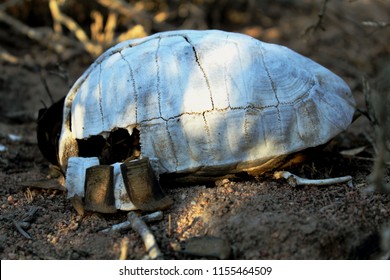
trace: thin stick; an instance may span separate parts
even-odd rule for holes
[[[293,174],[287,171],[278,171],[274,173],[274,178],[277,179],[283,178],[287,180],[290,185],[290,186],[295,187],[299,185],[314,185],[316,186],[329,185],[348,182],[352,180],[352,176],[346,176],[334,178],[324,179],[318,179],[316,180],[303,178]]]
[[[57,12],[53,13],[52,12],[53,19],[54,17],[55,22],[60,23],[67,27],[68,30],[72,32],[77,39],[82,43],[84,47],[87,52],[94,56],[98,56],[103,51],[102,46],[94,44],[90,41],[87,35],[84,31],[73,19],[68,16],[63,14],[59,9],[57,1],[51,1],[50,3],[52,7],[51,8],[51,9]]]
[[[46,78],[46,73],[42,68],[40,72],[40,77],[43,84],[46,92],[51,102],[51,104],[52,106],[55,102],[48,85]]]
[[[60,16],[60,12],[57,0],[50,0],[49,3],[49,8],[52,15],[53,21],[53,28],[56,33],[62,33],[62,28],[61,23],[58,19]]]
[[[311,32],[313,33],[320,29],[324,30],[325,29],[323,26],[323,19],[325,15],[326,11],[327,4],[329,0],[323,0],[320,11],[318,14],[318,18],[316,23],[312,25],[307,28],[306,29],[304,33],[306,35],[310,33]]]
[[[46,47],[53,50],[58,54],[64,54],[65,49],[64,44],[67,44],[76,47],[74,42],[63,36],[59,36],[57,40],[53,40],[55,34],[49,30],[40,30],[32,28],[26,25],[20,21],[10,16],[1,10],[0,11],[0,21],[10,26],[18,32]]]
[[[126,260],[128,255],[128,249],[129,239],[128,237],[124,237],[121,241],[121,251],[120,255],[119,260]]]
[[[169,214],[168,217],[168,236],[170,239],[171,235],[171,214]]]
[[[128,215],[128,219],[130,222],[133,229],[134,230],[140,235],[143,240],[146,250],[148,254],[151,259],[157,259],[162,257],[162,254],[153,235],[145,223],[145,222],[140,219],[134,212],[130,212]]]
[[[103,6],[124,16],[127,18],[130,18],[134,20],[138,23],[144,26],[144,27],[150,25],[147,23],[152,22],[153,24],[153,28],[159,31],[173,30],[174,26],[164,22],[157,22],[154,17],[140,8],[121,0],[97,0],[97,2]]]
[[[133,227],[132,226],[130,221],[126,221],[118,224],[116,224],[110,227],[100,231],[100,232],[105,233],[114,232],[118,232],[128,230]],[[156,211],[158,212],[154,212],[141,217],[139,218],[146,223],[148,223],[161,220],[163,217],[163,212],[161,211]]]
[[[9,1],[5,1],[5,2],[0,4],[0,10],[6,10],[6,9],[11,7],[14,6],[21,4],[25,1],[23,0],[7,0]]]
[[[16,228],[22,235],[24,237],[27,239],[32,239],[32,238],[29,233],[28,233],[21,227],[20,222],[18,222],[14,221],[13,223]]]
[[[110,12],[108,15],[107,21],[104,30],[104,43],[107,44],[111,44],[114,38],[115,30],[117,26],[117,14],[114,12]]]
[[[1,50],[0,53],[0,61],[4,61],[11,64],[19,64],[20,62],[18,57],[17,59],[17,57],[10,54],[4,50]]]

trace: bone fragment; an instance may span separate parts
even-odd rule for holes
[[[165,195],[156,177],[150,164],[149,158],[145,157],[144,158],[124,162],[121,166],[121,169],[125,186],[131,201],[137,208],[143,211],[149,211],[164,210],[171,206],[173,202],[171,198]]]
[[[100,165],[89,167],[86,171],[85,194],[85,210],[97,212],[102,213],[115,213],[116,211],[114,194],[113,185],[113,167],[108,165]]]
[[[287,180],[290,185],[290,186],[295,187],[301,185],[311,185],[318,186],[335,184],[348,182],[352,180],[352,176],[346,176],[334,178],[324,179],[308,179],[300,177],[291,173],[287,171],[278,171],[274,173],[274,177],[275,179],[279,179],[283,178]]]
[[[86,158],[80,157],[71,157],[68,162],[68,166],[66,176],[66,188],[68,192],[67,198],[70,198],[76,195],[82,198],[84,197],[84,187],[86,175],[86,169],[92,166],[99,165],[99,161],[97,157]]]
[[[137,210],[137,208],[131,201],[126,189],[123,179],[120,166],[123,163],[116,163],[112,165],[114,169],[114,187],[115,205],[116,209],[124,211],[128,211]]]

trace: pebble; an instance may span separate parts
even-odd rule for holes
[[[177,246],[172,246],[173,249],[179,249],[178,251],[185,254],[202,257],[209,257],[221,259],[228,259],[230,255],[231,251],[231,247],[228,241],[222,238],[210,236],[206,236],[202,237],[193,237],[186,240],[180,244],[180,248],[177,248]]]
[[[1,144],[0,145],[0,152],[4,152],[7,151],[7,147]]]
[[[11,141],[15,141],[16,142],[22,140],[22,136],[15,134],[9,134],[8,136]]]
[[[16,260],[17,259],[17,255],[14,253],[9,253],[8,256],[9,259],[12,260]]]
[[[19,223],[20,227],[25,230],[29,229],[31,225],[29,222],[23,221]]]
[[[15,201],[13,196],[11,195],[10,194],[7,198],[8,205],[9,204],[11,205],[14,204]]]

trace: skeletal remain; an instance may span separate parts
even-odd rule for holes
[[[100,231],[101,232],[105,233],[114,232],[118,232],[127,230],[131,228],[132,228],[131,222],[129,220],[121,223],[117,224],[116,224],[110,227]],[[163,212],[161,211],[158,211],[142,216],[139,218],[146,223],[148,223],[161,220],[163,217]]]
[[[155,259],[162,258],[162,254],[154,237],[154,236],[145,223],[141,218],[137,216],[137,214],[133,212],[129,212],[128,217],[129,222],[131,223],[131,227],[140,235],[143,240],[146,250],[148,254],[151,259]]]
[[[89,150],[94,143],[108,141],[116,131],[124,130],[132,140],[139,131],[140,158],[157,159],[154,171],[157,175],[177,174],[181,177],[188,175],[199,177],[217,177],[244,172],[257,175],[257,168],[275,158],[325,143],[349,126],[355,110],[355,101],[348,86],[342,79],[318,64],[284,47],[262,42],[242,34],[219,31],[199,31],[182,30],[159,33],[145,38],[120,43],[102,54],[77,81],[69,92],[64,102],[62,123],[56,151],[60,166],[65,174],[68,164],[68,159],[73,156],[81,156],[88,152],[100,158],[108,158],[109,164],[117,162],[115,150],[111,149],[106,157],[106,149]],[[130,140],[126,154],[135,148]]]
[[[300,177],[291,173],[287,171],[278,171],[274,173],[274,177],[275,179],[279,179],[283,178],[287,180],[290,185],[290,186],[295,187],[301,185],[316,185],[314,186],[328,185],[342,183],[348,182],[352,180],[352,176],[346,176],[334,178],[324,179],[308,179]]]
[[[80,197],[84,197],[85,195],[84,188],[86,176],[86,172],[87,168],[94,166],[99,165],[99,161],[97,157],[85,158],[78,157],[74,157],[69,159],[69,163],[66,175],[66,188],[68,192],[67,196],[70,198],[76,195]]]
[[[96,60],[75,83],[65,98],[56,104],[60,111],[47,109],[41,116],[38,127],[39,146],[46,158],[58,165],[66,175],[68,186],[79,185],[80,191],[69,192],[70,197],[77,195],[84,199],[84,180],[78,174],[84,175],[86,167],[73,165],[72,159],[88,155],[98,158],[98,164],[108,165],[123,162],[120,166],[121,177],[114,168],[113,181],[115,187],[118,175],[123,182],[125,192],[114,190],[115,208],[123,210],[120,199],[124,197],[132,202],[137,209],[150,212],[167,208],[173,203],[162,191],[158,183],[171,176],[182,182],[192,182],[213,179],[243,173],[256,176],[282,165],[288,156],[298,151],[323,144],[347,128],[352,120],[355,109],[355,102],[349,86],[339,77],[327,69],[285,47],[259,41],[246,35],[215,30],[205,31],[182,30],[158,33],[145,38],[123,42],[109,49]]]

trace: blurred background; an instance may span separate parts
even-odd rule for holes
[[[130,0],[0,0],[0,121],[21,121],[25,119],[35,119],[37,110],[43,104],[50,105],[51,99],[46,92],[49,90],[54,99],[62,98],[77,78],[99,54],[111,46],[121,41],[145,36],[158,32],[176,29],[219,29],[243,33],[267,42],[282,44],[311,58],[329,68],[344,78],[351,87],[358,100],[363,90],[362,78],[374,79],[382,69],[389,65],[390,1],[386,0],[254,0],[238,0],[234,1],[220,0],[173,0],[169,1],[153,0],[134,1]]]

